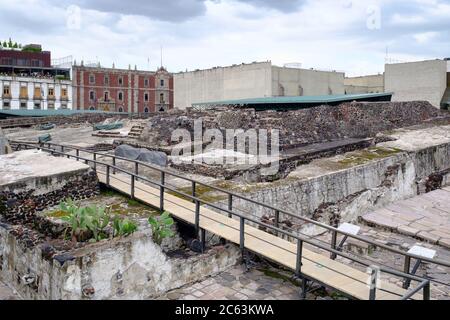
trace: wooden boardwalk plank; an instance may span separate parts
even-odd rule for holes
[[[307,249],[303,247],[302,256],[302,273],[306,276],[358,299],[368,299],[370,292],[368,284],[369,275],[340,262]],[[296,269],[296,259],[297,245],[249,225],[245,225],[244,243],[246,248],[292,270]],[[225,239],[239,245],[240,239],[240,223],[237,219],[233,219],[205,207],[200,206],[200,227]],[[164,192],[164,209],[176,217],[191,224],[195,224],[195,204]],[[160,204],[159,189],[136,181],[135,186],[135,198],[151,206],[158,208]],[[377,290],[377,299],[398,299],[407,291],[382,280],[379,285],[381,289]],[[126,176],[119,174],[110,174],[110,186],[115,189],[126,194],[131,195],[131,180]],[[106,177],[105,173],[97,171],[100,182],[106,183]],[[416,294],[414,299],[421,299],[421,294]],[[388,289],[398,295],[381,290]]]

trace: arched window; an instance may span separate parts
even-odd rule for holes
[[[106,91],[104,93],[104,101],[109,101],[109,93],[110,92]]]
[[[93,111],[94,109],[95,111],[95,107],[94,106],[90,106],[89,110]]]
[[[95,91],[91,90],[89,93],[89,97],[90,101],[94,101],[95,99]]]
[[[118,112],[123,112],[123,108],[121,107],[119,107]]]
[[[123,92],[119,91],[118,94],[118,99],[119,101],[123,101]]]
[[[147,106],[144,110],[144,113],[149,113],[149,110]]]

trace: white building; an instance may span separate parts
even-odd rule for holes
[[[394,92],[393,101],[408,101],[417,100],[428,101],[437,108],[450,104],[450,61],[437,59],[436,60],[391,64],[386,64],[385,69],[385,92]]]
[[[300,96],[344,94],[344,72],[322,71],[312,69],[292,68],[274,66],[268,61],[222,67],[174,74],[174,108],[183,109],[197,103],[237,99],[283,96]]]
[[[70,80],[63,80],[50,77],[46,78],[34,77],[30,76],[4,75],[0,74],[0,109],[7,110],[29,110],[36,109],[47,110],[72,109],[72,84]]]

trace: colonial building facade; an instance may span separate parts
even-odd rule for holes
[[[147,113],[152,112],[166,111],[173,108],[173,76],[162,67],[155,72],[126,69],[121,69],[86,66],[82,65],[74,65],[72,69],[73,102],[77,109],[84,110],[95,110],[117,112]]]
[[[38,109],[43,110],[72,109],[72,83],[70,79],[70,69],[53,68],[50,63],[50,52],[46,51],[41,51],[40,45],[32,45],[33,52],[24,51],[16,48],[0,49],[0,110],[27,110]]]

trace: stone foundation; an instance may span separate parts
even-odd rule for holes
[[[36,213],[58,204],[68,198],[78,200],[91,197],[99,193],[99,188],[97,176],[88,165],[61,157],[55,157],[45,153],[34,150],[27,150],[0,157],[1,167],[0,172],[0,217],[5,221],[15,224],[23,224],[31,226],[46,235],[56,237],[62,232],[60,227],[43,218],[36,215]]]
[[[363,163],[357,163],[345,162],[342,157],[323,159],[301,167],[289,175],[287,179],[270,184],[250,186],[244,196],[297,214],[315,219],[335,226],[343,222],[356,222],[358,217],[376,208],[382,207],[395,201],[409,198],[444,185],[449,182],[450,156],[450,142],[440,144],[424,147],[419,150],[405,152],[399,150],[390,155],[376,159],[369,159]],[[259,217],[270,218],[275,213],[264,208],[236,198],[233,203],[233,208],[251,212]],[[309,225],[303,226],[303,232],[313,234],[324,231]],[[288,219],[285,224],[290,227],[297,224],[301,226],[301,221],[281,216],[281,220]],[[227,206],[225,201],[220,205]]]
[[[87,245],[83,248],[48,257],[48,246],[44,244],[30,248],[17,233],[17,227],[0,223],[0,279],[16,290],[24,299],[49,299],[53,300],[82,299],[137,299],[154,298],[168,291],[200,280],[223,271],[237,263],[240,258],[240,250],[234,245],[213,247],[203,254],[196,254],[184,251],[173,254],[167,254],[153,242],[149,233],[145,230],[128,237],[109,240]]]

